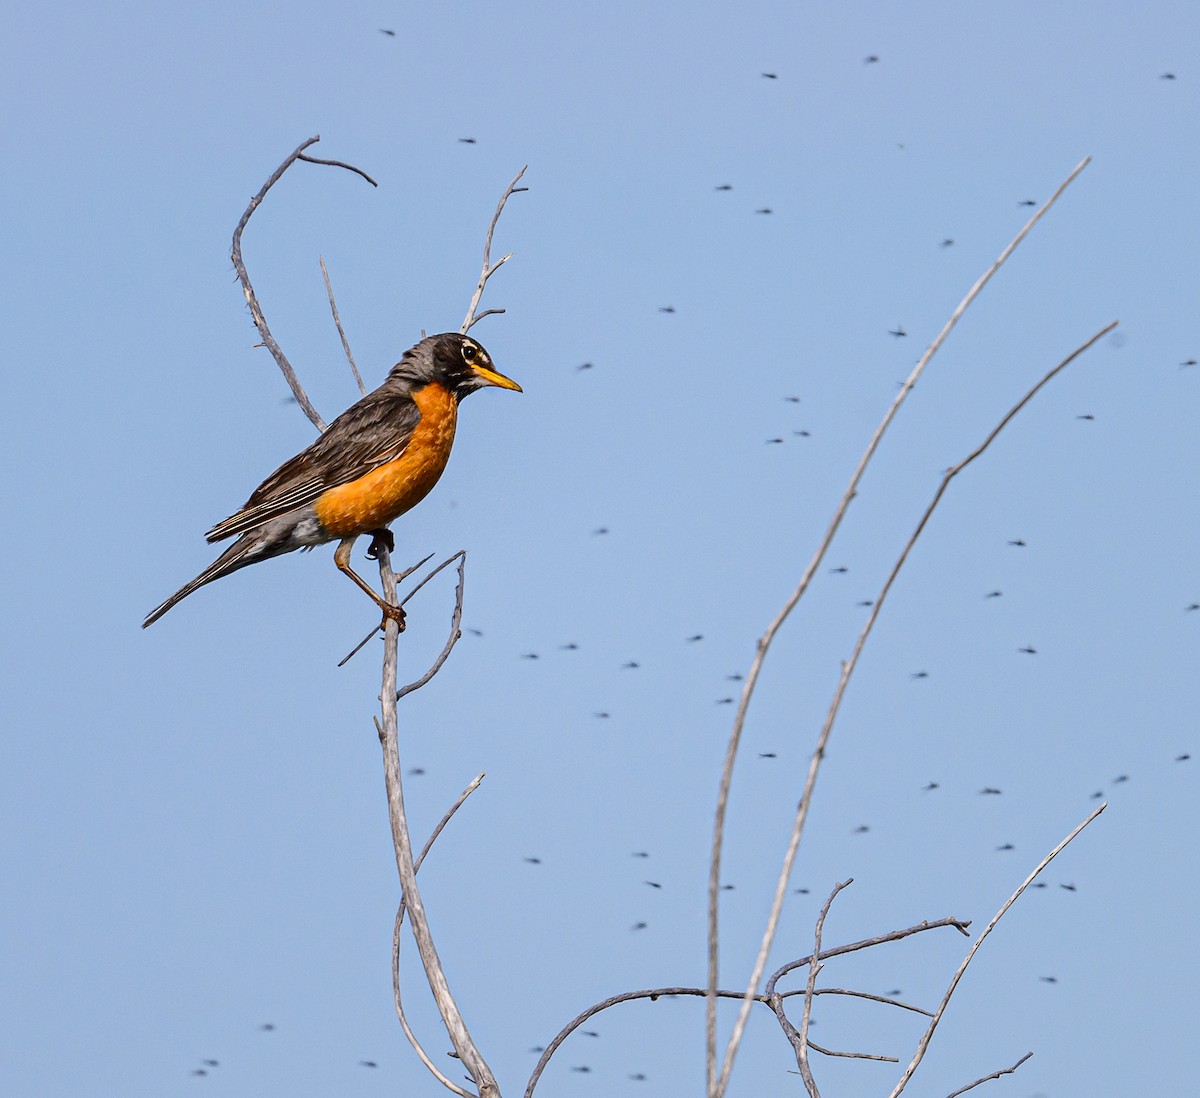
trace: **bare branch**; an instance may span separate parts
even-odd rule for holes
[[[481,273],[460,331],[464,335],[475,324],[485,316],[504,310],[489,310],[476,316],[476,311],[487,283],[493,274],[511,257],[511,253],[505,255],[493,265],[490,260],[490,253],[494,232],[508,199],[512,194],[526,191],[529,188],[518,188],[517,184],[523,176],[529,165],[525,165],[517,174],[502,194],[486,234]]]
[[[951,1093],[947,1098],[956,1098],[977,1086],[985,1082],[997,1079],[1005,1075],[1012,1074],[1028,1060],[1032,1057],[1033,1053],[1029,1051],[1014,1064],[1008,1068],[1000,1070],[976,1080],[964,1087]]]
[[[378,187],[378,183],[369,175],[365,171],[347,163],[335,160],[317,158],[302,154],[296,158],[306,162],[319,165],[338,167],[348,170],[360,176],[374,187]]]
[[[392,947],[392,963],[394,1006],[399,1021],[406,1036],[417,1055],[433,1075],[446,1087],[463,1098],[471,1098],[470,1094],[448,1078],[438,1069],[419,1042],[409,1025],[403,1007],[399,972],[400,960],[400,935],[406,906],[402,896],[395,918]],[[432,832],[414,863],[414,874],[418,872],[431,847],[454,814],[481,783],[485,775],[482,771],[466,788],[442,818]],[[376,729],[382,734],[381,726],[376,718]]]
[[[888,1098],[898,1098],[911,1079],[927,1050],[937,1027],[962,977],[975,954],[1007,911],[1059,853],[1068,845],[1107,808],[1107,803],[1102,803],[1049,852],[996,913],[970,948],[952,979],[944,996],[919,1042],[913,1058]]]
[[[400,689],[397,694],[397,700],[424,686],[437,674],[448,658],[453,648],[461,637],[461,625],[465,579],[465,566],[466,554],[465,550],[460,550],[431,573],[408,597],[411,598],[424,583],[454,559],[458,557],[458,581],[455,594],[455,602],[449,635],[442,651],[424,675]]]
[[[808,967],[808,976],[798,1036],[797,1059],[799,1071],[811,1098],[820,1098],[820,1094],[811,1072],[808,1057],[808,1033],[816,978],[821,969],[819,958],[824,923],[833,902],[841,891],[854,882],[852,877],[836,885],[820,911],[815,927],[814,938],[814,947]]]
[[[1097,342],[1116,327],[1116,321],[1098,331],[1043,376],[1005,415],[976,449],[946,472],[934,496],[902,550],[873,605],[850,658],[842,663],[841,675],[811,758],[804,788],[797,809],[760,952],[763,961],[773,941],[788,881],[802,834],[821,762],[847,687],[862,651],[892,587],[911,551],[955,476],[983,454],[1003,429],[1033,398],[1052,379]],[[754,988],[761,969],[756,965]]]
[[[750,702],[767,652],[774,638],[808,588],[842,522],[864,474],[890,424],[935,353],[988,282],[1070,184],[1090,162],[1090,156],[1079,163],[1050,198],[1029,220],[986,272],[974,284],[917,363],[874,432],[833,515],[831,523],[796,587],[757,643],[755,655],[745,679],[727,747],[715,813],[708,895],[708,987],[715,990],[719,971],[719,911],[721,858],[725,821],[733,769]],[[748,982],[744,1002],[727,1045],[719,1077],[717,1073],[715,997],[710,994],[706,1009],[706,1073],[708,1098],[721,1098],[726,1090],[755,990],[763,972],[779,916],[773,915]],[[814,765],[819,766],[823,743],[814,756]],[[786,862],[789,871],[794,854],[790,852]],[[777,889],[775,907],[781,905],[781,895]],[[816,772],[810,767],[810,779]]]
[[[621,993],[608,998],[586,1009],[565,1025],[545,1049],[525,1090],[525,1098],[529,1098],[551,1057],[571,1033],[590,1018],[618,1004],[643,999],[654,1001],[664,997],[708,997],[707,988],[672,986]],[[965,934],[971,923],[952,918],[926,921],[904,929],[857,942],[820,951],[817,957],[819,961],[902,939],[927,930],[952,927]],[[779,978],[795,969],[810,964],[811,955],[781,967],[769,980],[767,994],[754,996],[754,1001],[770,1007],[775,985]],[[857,994],[931,1016],[928,1012],[899,1002],[861,993],[845,993]],[[741,1000],[744,992],[718,989],[716,997]],[[777,996],[782,999],[806,993],[800,990]],[[818,990],[813,994],[842,993],[834,989]],[[810,1047],[818,1047],[810,1041]]]
[[[319,134],[305,141],[285,159],[251,200],[234,231],[231,252],[231,258],[253,320],[263,343],[271,352],[296,400],[310,421],[322,432],[326,424],[310,401],[289,361],[273,337],[258,301],[242,258],[241,243],[242,234],[250,218],[271,188],[298,158],[313,163],[344,168],[362,176],[374,185],[374,181],[359,169],[341,162],[320,160],[302,155],[306,149],[320,140]]]
[[[965,936],[969,936],[968,929],[972,923],[952,918],[944,918],[934,921],[925,921],[910,927],[821,952],[817,960],[822,960],[886,943],[900,940],[928,930],[952,926]],[[773,994],[778,980],[791,971],[809,964],[812,957],[805,957],[786,964],[774,972],[767,981],[765,992],[767,998]],[[784,997],[801,992],[789,992]]]
[[[814,995],[836,995],[859,998],[880,1003],[923,1015],[927,1017],[932,1017],[932,1012],[893,998],[849,989],[823,988],[815,990]],[[804,991],[792,991],[784,994],[781,998],[785,999],[793,995],[804,994]]]
[[[885,1055],[828,1050],[810,1040],[807,1043],[809,1048],[829,1057],[863,1059],[881,1062],[898,1063],[899,1059]]]
[[[391,826],[403,896],[409,913],[412,932],[434,999],[446,1027],[453,1048],[479,1090],[480,1098],[499,1098],[500,1092],[495,1077],[472,1038],[453,998],[431,935],[422,899],[416,884],[412,847],[404,805],[398,745],[397,676],[399,627],[390,617],[386,622],[381,701],[382,732],[381,737]],[[384,598],[394,606],[397,596],[397,584],[386,547],[377,546]]]
[[[361,395],[365,395],[367,391],[356,364],[341,322],[327,268],[323,256],[320,256],[320,265],[334,322],[350,367]]]

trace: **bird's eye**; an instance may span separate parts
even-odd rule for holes
[[[469,343],[464,343],[461,350],[462,356],[467,363],[472,363],[476,358],[478,350],[476,345]]]

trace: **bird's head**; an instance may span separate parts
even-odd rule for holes
[[[520,392],[521,387],[496,369],[486,349],[471,337],[457,333],[443,333],[426,338],[405,353],[402,359],[391,371],[390,379],[397,379],[417,386],[436,382],[442,384],[459,399],[479,388],[493,386]]]

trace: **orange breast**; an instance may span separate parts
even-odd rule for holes
[[[333,537],[355,536],[385,526],[420,502],[431,490],[445,469],[451,450],[456,427],[457,403],[451,393],[439,384],[429,384],[415,393],[413,398],[422,415],[403,454],[356,480],[325,492],[314,502],[314,509],[323,528]]]

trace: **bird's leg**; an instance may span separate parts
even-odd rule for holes
[[[369,532],[373,538],[366,554],[370,560],[378,560],[381,551],[386,550],[389,554],[394,552],[395,546],[394,534],[389,529],[384,527]]]
[[[340,542],[334,556],[336,566],[379,606],[384,615],[383,627],[389,619],[396,622],[401,632],[405,627],[405,614],[401,606],[388,603],[373,590],[350,566],[350,555],[356,537],[347,537]],[[380,532],[376,531],[376,537],[380,537]],[[386,532],[390,538],[390,532]]]

